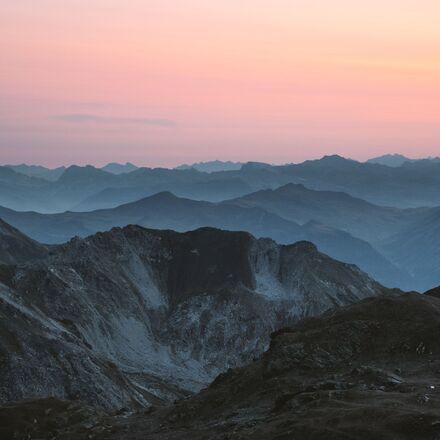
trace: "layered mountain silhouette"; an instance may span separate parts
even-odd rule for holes
[[[247,233],[205,228],[186,233],[146,229],[136,226],[117,228],[82,239],[77,238],[66,244],[45,249],[2,222],[1,242],[6,241],[10,251],[2,252],[3,263],[0,267],[0,350],[3,373],[0,378],[0,398],[2,402],[49,396],[79,400],[108,409],[142,406],[173,400],[205,386],[220,372],[249,362],[267,348],[271,332],[304,316],[314,316],[331,308],[345,305],[367,297],[390,293],[354,266],[338,262],[321,253],[308,241],[282,247],[271,240],[257,239]],[[19,258],[14,254],[20,248]]]
[[[391,167],[399,167],[407,163],[421,161],[425,161],[426,160],[434,162],[439,162],[440,158],[436,157],[421,159],[411,159],[403,155],[399,154],[388,154],[377,157],[368,160],[367,163],[372,163],[379,164]]]
[[[261,192],[270,195],[269,199],[283,207],[278,214],[272,203],[267,203],[267,197],[263,197],[260,204],[252,204],[242,199],[218,204],[179,198],[168,192],[164,192],[141,200],[112,209],[81,213],[71,212],[49,215],[15,212],[0,208],[0,216],[38,241],[51,244],[64,242],[75,236],[83,237],[96,232],[108,230],[115,226],[125,226],[129,224],[136,224],[150,228],[171,229],[182,232],[206,226],[229,230],[247,231],[258,237],[269,237],[282,244],[290,243],[301,240],[309,240],[316,244],[321,251],[339,260],[357,265],[376,279],[389,287],[414,288],[413,279],[389,261],[367,242],[329,224],[333,217],[337,219],[342,211],[319,204],[319,200],[329,198],[328,194],[310,191],[292,184],[275,191]],[[366,203],[342,194],[336,194],[334,198],[349,199],[347,211],[347,222],[357,225],[354,220],[356,205]],[[304,191],[315,209],[309,213],[296,195]],[[301,225],[292,219],[292,215],[288,215],[289,206],[296,212],[304,211],[304,215],[298,215],[296,219],[302,222],[306,220],[307,224]],[[311,219],[318,218],[323,221],[328,217],[328,224],[318,222]],[[261,193],[256,193],[251,199],[260,199]],[[391,208],[390,220],[396,216]],[[380,214],[388,209],[377,208]],[[375,218],[373,211],[370,218]],[[386,218],[380,221],[385,224]]]
[[[274,190],[263,190],[228,202],[244,207],[263,209],[282,218],[307,226],[307,222],[320,223],[322,232],[327,225],[332,228],[330,235],[335,234],[336,249],[332,250],[328,245],[326,252],[345,261],[349,258],[362,266],[365,270],[370,271],[365,265],[351,255],[335,254],[347,249],[348,240],[342,241],[341,233],[337,234],[334,230],[348,232],[352,236],[367,242],[387,260],[407,275],[402,280],[405,288],[423,291],[438,284],[440,280],[440,208],[399,209],[379,206],[340,192],[311,190],[299,184],[289,184]],[[395,276],[393,285],[400,286],[397,272],[393,272],[387,267],[384,271]],[[388,283],[375,269],[374,276]],[[324,247],[324,238],[321,234],[319,245]],[[314,242],[314,237],[310,234],[309,239]],[[362,255],[367,255],[365,250]]]
[[[18,173],[32,177],[36,177],[41,178],[45,180],[52,181],[56,181],[62,175],[66,168],[63,166],[55,168],[49,168],[37,165],[18,164],[20,165],[7,165],[5,166],[13,170]]]
[[[374,163],[363,163],[336,156],[326,156],[321,159],[295,164],[275,166],[262,163],[248,162],[238,169],[204,172],[191,166],[187,169],[144,168],[134,169],[130,166],[110,164],[108,168],[100,169],[89,166],[84,167],[72,166],[64,170],[58,178],[54,179],[54,171],[47,181],[43,174],[20,166],[11,168],[6,166],[0,168],[0,205],[21,211],[28,210],[51,213],[72,210],[80,211],[109,208],[163,191],[170,191],[182,197],[215,202],[238,197],[264,189],[273,189],[290,183],[303,184],[310,189],[343,192],[378,205],[402,208],[412,208],[428,206],[440,206],[440,197],[438,189],[440,182],[440,161],[433,159],[405,162],[402,166],[392,167]],[[27,174],[32,174],[34,181]]]
[[[64,242],[77,235],[81,237],[116,226],[139,224],[145,227],[186,231],[200,227],[207,226],[230,230],[245,230],[259,237],[270,237],[282,244],[302,240],[312,241],[324,252],[339,260],[356,264],[386,286],[423,291],[437,285],[440,281],[438,270],[440,259],[436,244],[440,236],[437,208],[401,209],[376,205],[342,192],[312,190],[301,184],[288,184],[278,188],[263,190],[218,203],[191,200],[175,196],[169,192],[162,192],[115,208],[98,210],[90,212],[68,212],[50,215],[45,215],[34,212],[18,212],[0,207],[0,217],[38,241],[51,244]],[[110,174],[100,170],[79,168],[71,170],[73,174],[77,172],[89,175],[91,187],[100,179],[106,180]],[[69,173],[62,178],[68,188]]]
[[[181,196],[202,200],[219,201],[239,196],[249,192],[253,189],[237,176],[224,175],[220,173],[203,173],[194,169],[182,170],[140,168],[130,172],[116,174],[90,166],[81,167],[74,165],[67,168],[56,181],[49,181],[42,178],[32,177],[19,173],[8,167],[0,167],[0,205],[21,211],[31,210],[48,213],[59,212],[70,210],[84,211],[105,207],[112,207],[163,191],[171,191]]]
[[[26,165],[0,166],[0,438],[82,439],[143,438],[160,439],[223,439],[358,438],[435,439],[439,433],[438,370],[440,307],[440,162],[436,159],[413,160],[397,155],[388,155],[362,163],[337,156],[278,166],[255,162],[240,164],[216,161],[166,169],[138,168],[131,164],[111,163],[104,167],[81,166],[53,169]],[[405,293],[396,288],[428,293]]]
[[[229,202],[245,207],[259,207],[285,218],[302,224],[312,221],[317,221],[329,226],[343,230],[363,239],[376,244],[385,237],[396,232],[396,228],[403,228],[419,215],[423,215],[424,211],[403,210],[375,205],[358,198],[353,197],[343,192],[310,190],[301,184],[288,184],[281,187],[255,192]]]
[[[402,167],[394,168],[376,164],[362,163],[337,156],[328,156],[318,160],[305,162],[301,164],[278,167],[278,173],[291,183],[302,183],[312,189],[342,191],[376,204],[404,208],[426,206],[435,206],[440,204],[440,198],[436,194],[440,179],[440,163],[429,161],[422,161],[406,164]]]
[[[18,165],[6,165],[6,167],[10,168],[19,173],[33,177],[39,177],[49,181],[56,181],[63,174],[66,169],[65,166],[54,168],[48,168],[43,166],[35,165],[20,164]],[[138,168],[133,164],[129,162],[122,164],[114,162],[109,163],[101,168],[103,170],[114,174],[118,174],[127,173],[135,170]]]

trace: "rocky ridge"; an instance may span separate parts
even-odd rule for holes
[[[366,299],[358,303],[328,312],[318,318],[309,318],[272,334],[269,350],[247,367],[231,370],[221,375],[206,389],[195,396],[166,407],[158,407],[131,414],[102,415],[95,411],[74,405],[69,410],[66,403],[55,401],[28,402],[19,406],[11,405],[0,410],[0,420],[11,414],[21,422],[10,422],[3,428],[6,432],[33,433],[38,438],[93,439],[167,440],[188,439],[280,440],[296,438],[316,440],[341,439],[418,440],[437,439],[440,432],[439,410],[440,406],[440,344],[437,336],[440,323],[440,299],[434,295],[404,294],[399,296]],[[37,423],[29,423],[34,414],[38,414]],[[71,414],[81,414],[72,424]],[[44,414],[49,408],[56,416]]]
[[[270,333],[302,317],[315,315],[333,307],[345,305],[366,297],[382,295],[388,291],[352,265],[340,263],[320,253],[311,243],[303,242],[281,247],[271,240],[254,238],[250,234],[205,228],[182,234],[171,231],[148,230],[137,226],[127,226],[51,248],[47,257],[15,266],[2,266],[0,273],[0,358],[2,373],[0,380],[0,401],[7,401],[51,396],[66,399],[76,399],[110,410],[122,407],[141,407],[181,397],[204,387],[222,371],[248,363],[267,348]]]

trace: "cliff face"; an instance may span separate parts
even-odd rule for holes
[[[0,312],[1,316],[0,349],[3,374],[0,378],[0,399],[4,401],[49,396],[82,400],[108,408],[149,404],[182,396],[188,391],[197,391],[226,369],[247,363],[267,348],[271,332],[302,317],[315,315],[330,308],[384,293],[385,289],[355,267],[337,262],[322,254],[310,243],[302,242],[288,246],[280,246],[270,240],[258,240],[246,233],[224,231],[206,228],[182,234],[170,231],[147,230],[135,225],[82,239],[77,239],[53,249],[47,257],[0,271]]]

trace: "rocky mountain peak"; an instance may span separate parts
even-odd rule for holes
[[[184,233],[167,230],[156,230],[130,225],[69,242],[51,249],[50,255],[9,270],[7,286],[0,283],[0,314],[5,331],[0,333],[0,352],[9,353],[0,383],[0,401],[40,396],[50,368],[51,395],[85,400],[107,408],[138,405],[144,406],[156,401],[169,401],[190,391],[196,391],[205,386],[221,372],[247,363],[267,349],[270,333],[305,316],[314,316],[333,307],[343,306],[366,297],[385,294],[386,290],[354,266],[338,262],[321,253],[309,241],[282,246],[269,239],[257,239],[245,232],[232,232],[211,228],[203,228]],[[10,356],[11,333],[15,345],[14,354]]]

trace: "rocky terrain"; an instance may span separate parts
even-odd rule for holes
[[[148,230],[137,226],[127,226],[47,249],[48,256],[17,265],[0,265],[0,398],[2,402],[50,396],[78,400],[109,410],[123,407],[136,408],[176,399],[202,388],[227,369],[246,364],[263,352],[268,346],[270,333],[302,317],[316,315],[332,307],[345,305],[367,297],[389,292],[354,266],[338,262],[318,252],[315,246],[305,241],[283,247],[268,239],[256,239],[248,233],[230,232],[207,228],[181,234],[171,231]],[[29,249],[34,250],[35,242],[29,241]]]
[[[4,436],[19,438],[106,439],[196,440],[255,439],[267,440],[296,439],[381,439],[433,440],[440,437],[440,345],[438,334],[440,323],[440,296],[437,289],[425,295],[411,294],[366,299],[353,305],[330,311],[318,318],[309,318],[272,334],[269,350],[246,367],[231,370],[221,375],[207,388],[195,396],[165,407],[157,406],[138,412],[107,415],[83,405],[50,399],[8,405],[0,409],[0,425]]]
[[[6,264],[13,265],[43,258],[47,256],[49,251],[47,247],[31,239],[12,226],[0,219],[0,264]]]

